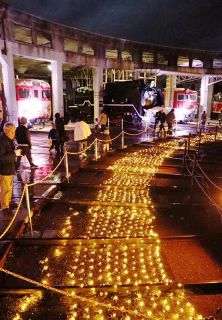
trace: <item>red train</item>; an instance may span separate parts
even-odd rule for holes
[[[176,88],[174,89],[173,98],[173,106],[175,113],[177,122],[178,121],[192,121],[197,113],[198,105],[198,95],[197,91],[181,88]]]
[[[51,91],[50,84],[46,81],[34,79],[16,79],[16,98],[18,106],[18,118],[25,117],[31,122],[35,122],[37,120],[46,120],[50,119],[51,115]]]

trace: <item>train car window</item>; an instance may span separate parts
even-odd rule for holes
[[[37,98],[38,98],[38,90],[34,90],[34,97]]]
[[[177,100],[180,101],[186,100],[185,99],[185,95],[183,94],[178,94],[177,96]]]
[[[30,96],[30,89],[24,88],[19,88],[19,98],[29,98]]]
[[[40,81],[33,80],[32,82],[33,86],[40,86]]]
[[[42,98],[45,99],[50,99],[50,91],[48,90],[42,90]]]
[[[197,96],[194,94],[190,94],[189,97],[191,101],[196,101]]]

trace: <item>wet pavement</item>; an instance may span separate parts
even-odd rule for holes
[[[1,295],[0,306],[0,319],[79,319],[105,320],[112,319],[176,319],[180,320],[199,319],[214,314],[221,305],[221,290],[216,291],[212,284],[220,285],[222,281],[221,256],[221,218],[216,207],[204,197],[196,185],[191,189],[191,179],[187,170],[182,174],[184,147],[179,140],[169,139],[160,139],[154,143],[147,140],[154,137],[145,134],[141,137],[126,138],[125,142],[141,142],[122,150],[112,151],[97,161],[88,161],[95,156],[94,150],[89,151],[87,160],[80,161],[77,155],[70,155],[69,168],[72,173],[69,185],[64,178],[66,174],[64,162],[56,173],[38,186],[31,187],[31,207],[38,207],[38,202],[46,198],[45,206],[38,209],[32,218],[33,230],[38,231],[39,238],[30,237],[29,226],[25,228],[24,237],[12,242],[14,248],[3,267],[47,286],[49,290],[40,290],[32,283],[1,273],[0,278]],[[60,160],[48,154],[46,133],[33,133],[33,161],[41,167],[33,171],[25,164],[20,174],[22,181],[16,178],[14,196],[18,197],[24,183],[39,180],[52,170]],[[212,143],[200,146],[199,155],[201,166],[209,176],[217,177],[215,181],[221,184],[220,155],[222,148],[220,142]],[[188,170],[192,170],[191,161],[195,153],[192,145],[187,162]],[[200,178],[203,188],[213,191],[216,187],[212,187]],[[69,141],[67,151],[75,151],[75,145]],[[212,164],[208,166],[208,154],[215,170],[212,174]],[[219,193],[214,192],[214,201],[220,199]],[[14,238],[13,230],[4,239]],[[116,141],[113,147],[121,147],[121,141]],[[184,283],[184,290],[177,283]],[[115,128],[113,135],[119,130]],[[55,288],[62,291],[56,293]]]

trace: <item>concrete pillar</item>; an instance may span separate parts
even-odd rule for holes
[[[171,109],[173,106],[174,89],[176,88],[176,75],[168,75],[166,81],[165,99],[165,107],[167,107]]]
[[[99,107],[99,106],[103,104],[103,98],[102,94],[103,90],[103,67],[97,67],[93,68],[93,81],[94,99],[94,119],[99,117],[100,112]]]
[[[0,53],[0,62],[2,66],[2,75],[4,91],[5,98],[6,104],[6,110],[3,111],[6,112],[6,120],[12,122],[17,126],[18,118],[18,110],[16,98],[15,80],[14,67],[13,54],[9,53],[6,55]]]
[[[211,107],[213,94],[213,87],[212,85],[208,85],[209,83],[209,76],[205,76],[207,75],[203,76],[201,80],[200,95],[200,116],[203,111],[206,111],[208,119],[209,118],[210,118],[211,111]]]
[[[54,118],[54,114],[58,112],[63,118],[64,114],[63,97],[63,77],[62,64],[62,60],[58,59],[51,62],[51,67],[52,87],[52,101],[53,115],[53,120]]]

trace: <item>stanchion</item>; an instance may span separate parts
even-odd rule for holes
[[[218,127],[216,125],[215,132],[215,143],[217,138]]]
[[[183,157],[182,168],[182,174],[184,174],[185,163],[187,155],[187,144],[188,144],[187,140],[185,140],[185,144]]]
[[[121,128],[122,132],[121,137],[121,149],[124,149],[124,133],[123,122],[123,118],[121,121]]]
[[[66,178],[69,184],[69,176],[70,178],[69,169],[68,158],[68,154],[66,150],[65,151],[65,162],[66,174]]]
[[[124,147],[124,131],[122,131],[121,138],[121,149],[124,149],[125,145]]]
[[[194,180],[196,167],[196,154],[194,155],[193,164],[192,170],[191,185],[191,196],[192,194],[194,184]]]
[[[190,145],[191,135],[189,132],[188,140],[187,153],[188,155],[190,151]]]
[[[95,154],[95,161],[99,160],[98,159],[98,140],[96,137],[95,142],[95,146],[94,150]]]
[[[108,117],[107,123],[108,129],[110,126],[110,122]]]
[[[146,132],[147,136],[147,140],[149,141],[149,126],[147,124]]]
[[[30,207],[29,194],[28,186],[29,185],[25,184],[25,188],[26,202],[28,213],[30,225],[31,234],[33,237],[33,230],[32,226],[31,211]]]
[[[202,134],[201,136],[202,132],[200,129],[199,135],[198,148],[198,155],[200,151],[201,140],[202,136]]]

